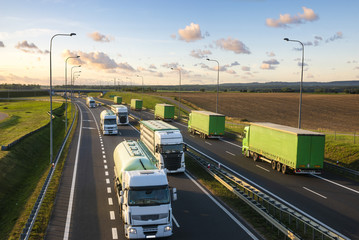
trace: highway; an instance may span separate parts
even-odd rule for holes
[[[276,171],[272,170],[270,164],[263,162],[255,162],[251,159],[244,157],[241,153],[241,143],[233,140],[224,138],[223,140],[213,139],[202,139],[198,135],[194,136],[188,133],[186,125],[176,122],[172,123],[181,130],[185,142],[195,148],[234,170],[240,176],[256,184],[263,191],[311,216],[340,233],[351,239],[359,239],[359,205],[357,204],[359,200],[359,183],[346,178],[329,173],[324,172],[321,176],[283,174]],[[140,116],[144,119],[154,119],[153,113],[142,111],[141,113],[130,111],[133,115]],[[102,101],[112,105],[111,101],[101,100]]]
[[[114,193],[113,182],[113,151],[118,144],[125,139],[139,140],[139,132],[131,126],[135,123],[131,121],[129,126],[120,126],[118,136],[103,136],[99,129],[99,116],[104,107],[100,107],[89,109],[85,104],[83,99],[77,101],[79,108],[79,119],[74,137],[69,150],[54,207],[53,213],[48,228],[45,239],[124,239],[123,224],[118,211],[119,207],[117,198]],[[177,188],[178,200],[173,203],[173,234],[172,239],[261,239],[261,237],[245,223],[241,222],[234,214],[211,195],[187,173],[169,175],[170,186]]]

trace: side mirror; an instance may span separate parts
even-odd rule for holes
[[[176,201],[177,199],[177,192],[176,188],[173,188],[172,191],[172,201]]]

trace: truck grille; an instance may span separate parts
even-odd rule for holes
[[[159,214],[143,215],[133,215],[132,218],[134,220],[148,221],[149,220],[157,220],[165,218],[169,217],[167,216],[169,215],[165,213],[163,214]]]
[[[182,153],[169,153],[171,154],[166,154],[163,156],[164,160],[165,168],[171,171],[172,170],[176,170],[180,168],[181,168],[181,161]]]
[[[123,117],[120,117],[120,123],[126,123],[127,118],[125,116],[121,116]]]

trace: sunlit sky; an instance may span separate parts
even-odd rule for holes
[[[252,0],[205,0],[174,0],[170,1],[160,0],[86,0],[2,0],[0,10],[0,83],[49,84],[49,60],[50,40],[53,35],[59,33],[77,33],[76,37],[58,36],[54,38],[52,48],[53,85],[61,85],[65,83],[65,58],[79,55],[81,60],[77,62],[69,59],[68,64],[69,80],[72,66],[81,64],[81,68],[73,68],[81,73],[74,84],[84,84],[107,85],[111,84],[140,85],[143,76],[144,85],[178,85],[180,69],[183,84],[215,84],[217,80],[217,62],[205,60],[208,58],[219,61],[220,83],[236,83],[280,81],[295,82],[300,80],[302,47],[298,42],[284,42],[283,38],[298,40],[304,44],[305,55],[304,80],[320,82],[354,80],[359,79],[359,13],[359,1],[355,0]]]

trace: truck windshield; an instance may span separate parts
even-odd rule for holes
[[[129,205],[132,206],[148,206],[165,204],[169,204],[170,200],[170,195],[168,187],[167,186],[163,188],[143,189],[130,189],[128,193]]]
[[[116,119],[105,119],[104,121],[104,125],[116,125]]]
[[[171,145],[164,145],[160,146],[162,147],[162,153],[177,153],[182,151],[183,149],[183,144],[173,144]]]

